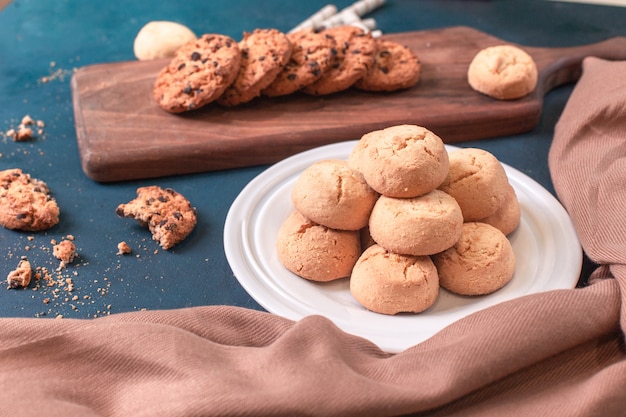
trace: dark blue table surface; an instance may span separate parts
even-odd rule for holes
[[[133,41],[140,28],[151,20],[170,20],[183,23],[197,33],[224,33],[238,40],[243,32],[265,26],[287,31],[325,5],[325,1],[287,2],[276,0],[173,1],[15,0],[0,13],[0,133],[18,125],[24,114],[45,122],[44,134],[28,142],[17,142],[0,134],[0,170],[17,167],[47,182],[61,209],[60,223],[48,232],[26,233],[0,229],[0,279],[4,279],[24,255],[36,267],[48,269],[55,282],[50,286],[32,283],[27,290],[8,290],[4,284],[0,286],[0,316],[85,318],[142,309],[167,309],[193,306],[223,304],[262,309],[242,288],[231,272],[223,248],[224,222],[230,205],[245,185],[267,167],[258,167],[102,185],[87,178],[81,170],[74,124],[70,80],[73,70],[90,64],[133,60]],[[391,0],[372,14],[382,32],[391,33],[460,25],[472,26],[509,42],[532,46],[573,46],[626,35],[626,8],[543,1]],[[170,251],[160,250],[147,231],[131,220],[116,217],[116,206],[133,198],[137,187],[154,184],[173,188],[185,195],[199,210],[199,223],[190,237]],[[556,88],[546,96],[543,114],[538,127],[529,133],[462,144],[487,149],[504,162],[526,173],[553,193],[546,159],[555,125],[571,91],[572,85]],[[52,257],[52,240],[59,241],[68,234],[73,236],[80,256],[67,268],[57,273],[58,261]],[[124,240],[135,250],[131,256],[116,256],[118,242]],[[343,0],[334,2],[340,9],[353,2]],[[73,281],[73,291],[68,291],[66,280]]]

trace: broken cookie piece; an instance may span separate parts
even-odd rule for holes
[[[136,198],[125,204],[120,204],[116,210],[116,214],[121,217],[134,218],[143,226],[147,226],[152,234],[152,238],[156,241],[165,249],[169,249],[184,240],[193,230],[197,222],[197,211],[183,195],[170,188],[163,189],[157,186],[138,187]]]
[[[30,263],[27,259],[22,259],[14,270],[10,272],[7,277],[8,289],[26,288],[29,284],[32,277],[32,268]]]
[[[64,268],[73,261],[76,255],[76,248],[74,243],[70,240],[66,239],[57,244],[53,246],[53,255],[61,261],[58,269]]]
[[[43,231],[55,226],[59,220],[59,208],[56,202],[51,196],[45,182],[34,178],[20,169],[15,168],[0,171],[0,225],[9,229],[27,231]]]

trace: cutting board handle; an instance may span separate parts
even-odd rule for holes
[[[621,60],[626,60],[626,37],[615,37],[600,42],[581,46],[557,48],[525,48],[531,54],[538,64],[539,74],[538,87],[542,96],[558,86],[577,81],[580,77],[582,73],[582,63],[585,58],[591,56],[602,59],[614,61]]]

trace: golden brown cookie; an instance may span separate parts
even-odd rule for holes
[[[429,256],[409,256],[392,253],[377,245],[374,245],[365,250],[355,265],[350,280],[350,290],[353,297],[368,310],[383,314],[394,315],[400,313],[417,313],[422,312],[432,306],[438,297],[439,289],[439,278],[434,264]]]
[[[499,229],[503,234],[508,235],[515,231],[519,226],[521,218],[521,208],[514,189],[510,184],[509,186],[504,201],[501,207],[492,215],[482,219],[479,221],[481,222],[489,224]]]
[[[511,45],[498,45],[483,49],[476,54],[469,66],[467,76],[468,82],[473,89],[481,93],[497,99],[506,100],[521,98],[534,90],[537,84],[538,72],[536,65],[532,57],[521,48]]]
[[[474,148],[463,148],[449,152],[449,165],[448,176],[439,188],[454,197],[460,206],[463,213],[464,221],[478,221],[494,214],[504,203],[509,187],[508,179],[504,168],[494,155],[485,150]]]
[[[287,95],[295,92],[311,84],[321,78],[330,67],[333,62],[336,51],[336,43],[334,38],[326,33],[318,33],[311,29],[305,29],[289,34],[287,36],[293,47],[291,56],[288,62],[272,83],[262,91],[262,94],[271,97]]]
[[[352,26],[342,26],[334,28],[328,29],[324,32],[330,35],[335,39],[337,46],[334,63],[324,76],[314,83],[302,89],[306,93],[314,95],[326,95],[342,91],[350,87],[366,74],[367,70],[373,65],[376,49],[375,42],[370,33],[365,33],[362,29]]]
[[[353,267],[360,255],[359,231],[342,231],[329,228],[317,224],[308,219],[296,210],[292,212],[279,229],[276,244],[278,258],[286,269],[303,278],[314,281],[325,282],[350,276]]]
[[[418,57],[411,49],[406,46],[393,41],[376,38],[376,53],[374,62],[365,75],[355,83],[354,87],[367,91],[394,91],[409,88],[417,84],[419,81],[421,73],[421,64]]]
[[[322,160],[311,165],[301,173],[293,187],[291,198],[295,208],[308,218],[316,223],[330,228],[342,230],[359,230],[367,225],[371,211],[377,199],[378,195],[365,181],[360,173],[348,167],[346,161],[338,160]]]
[[[36,179],[16,168],[0,171],[0,225],[9,229],[27,231],[43,231],[55,226],[59,220],[59,208],[56,202],[51,196],[45,182]]]
[[[444,180],[448,173],[448,154],[442,139],[426,128],[414,125],[398,125],[368,133],[361,138],[362,143],[353,150],[355,154],[352,159],[351,165],[359,167],[368,184],[379,193],[388,196],[402,198],[408,198],[426,194],[439,186]]]
[[[157,186],[138,187],[136,198],[125,204],[120,204],[116,210],[116,214],[121,217],[134,218],[143,226],[147,226],[152,234],[153,239],[159,243],[164,249],[169,249],[184,240],[193,230],[197,222],[196,210],[184,196],[170,188],[163,189]]]
[[[500,289],[512,279],[515,269],[515,256],[510,242],[501,231],[490,225],[478,222],[469,222],[464,224],[462,234],[459,241],[452,247],[431,257],[437,268],[441,287],[458,294],[465,295],[482,295],[492,293]]]
[[[379,197],[371,213],[369,224],[370,235],[377,244],[387,250],[400,254],[419,256],[430,255],[440,252],[452,246],[460,237],[463,221],[461,210],[454,198],[439,190],[434,190],[429,193],[420,197],[408,198],[395,198],[383,196]]]
[[[173,113],[178,113],[198,109],[214,101],[223,94],[226,88],[231,85],[237,76],[241,60],[241,53],[236,42],[228,36],[216,34],[204,34],[198,39],[182,46],[167,66],[161,70],[154,84],[153,93],[154,100],[164,109]]]
[[[224,106],[233,106],[248,102],[261,95],[261,91],[271,84],[288,62],[292,52],[292,46],[287,36],[283,33],[275,29],[257,29],[250,33],[244,33],[244,38],[238,43],[242,56],[240,68],[236,78],[219,99],[218,103]]]

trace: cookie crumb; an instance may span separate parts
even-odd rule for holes
[[[31,125],[35,123],[33,119],[28,115],[25,115],[22,119],[21,123],[24,127],[25,126]]]
[[[76,248],[74,243],[71,240],[67,239],[53,246],[53,255],[61,261],[60,264],[59,269],[65,268],[69,264],[73,261],[76,255]]]
[[[122,255],[129,254],[133,251],[132,250],[128,244],[124,241],[118,243],[117,248],[118,250],[117,255]]]
[[[32,270],[31,265],[29,261],[25,259],[21,259],[17,267],[12,271],[8,274],[7,279],[8,285],[7,289],[26,288],[29,284],[31,280],[32,276]]]

